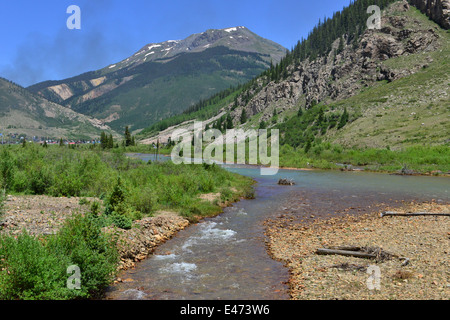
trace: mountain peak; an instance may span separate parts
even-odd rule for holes
[[[263,38],[254,33],[244,26],[238,26],[221,29],[209,29],[201,33],[194,34],[182,40],[169,40],[158,43],[148,43],[132,56],[118,63],[107,66],[104,70],[106,73],[113,72],[122,68],[126,68],[149,62],[167,62],[179,54],[191,52],[201,52],[214,47],[223,46],[228,48],[234,50],[264,54],[268,56],[267,60],[277,62],[285,55],[286,49],[280,45],[272,41]]]
[[[239,26],[237,27],[233,27],[224,29],[220,29],[222,30],[229,33],[237,31],[240,29],[247,29],[243,26]]]
[[[31,91],[74,110],[100,119],[115,129],[121,130],[127,125],[134,130],[139,130],[163,118],[183,111],[199,101],[230,87],[248,81],[268,68],[271,62],[279,62],[287,50],[280,45],[261,37],[242,26],[221,29],[210,29],[201,33],[193,34],[183,40],[169,40],[157,43],[148,43],[130,57],[99,70],[56,82],[45,82],[30,87]]]

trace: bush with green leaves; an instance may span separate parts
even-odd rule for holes
[[[75,215],[72,219],[68,220],[64,226],[56,236],[50,238],[47,247],[58,256],[68,256],[72,264],[78,266],[81,271],[82,296],[87,297],[95,296],[98,292],[110,284],[114,277],[119,259],[119,256],[113,240],[110,236],[102,232],[101,226],[93,220],[81,215]]]
[[[37,300],[56,300],[76,298],[78,296],[78,292],[70,290],[66,287],[66,281],[68,277],[66,271],[68,266],[72,264],[68,256],[59,256],[48,250],[41,241],[30,235],[24,232],[16,237],[18,238],[3,236],[0,239],[0,298],[3,300],[26,300],[30,299]]]
[[[30,235],[25,230],[16,237],[5,235],[0,236],[0,299],[64,300],[69,299],[98,297],[102,292],[112,281],[116,272],[119,258],[115,243],[111,237],[103,233],[99,224],[89,216],[76,215],[67,221],[58,233],[41,239]],[[68,276],[67,268],[74,265],[79,266],[81,274],[81,289],[70,289],[67,285]]]
[[[132,219],[128,217],[125,215],[114,212],[110,215],[109,220],[118,228],[127,230],[132,228],[132,223],[133,223]]]

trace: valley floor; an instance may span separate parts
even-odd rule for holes
[[[266,230],[269,252],[274,258],[285,263],[290,270],[290,291],[291,299],[298,300],[370,300],[433,300],[448,299],[450,295],[449,249],[450,245],[450,219],[446,216],[395,217],[391,216],[380,217],[379,213],[390,209],[377,207],[377,212],[368,214],[316,220],[310,224],[296,223],[288,216],[268,221]],[[402,267],[403,260],[395,258],[381,262],[367,259],[337,255],[319,255],[315,253],[317,249],[333,246],[350,246],[379,248],[409,259],[409,263]],[[404,203],[392,211],[407,212],[450,212],[450,204],[434,201],[426,203]],[[370,264],[380,268],[380,290],[370,290],[366,284],[370,276],[367,271]]]

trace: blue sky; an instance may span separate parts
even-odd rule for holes
[[[191,0],[187,1],[121,0],[17,0],[13,1],[2,1],[0,8],[0,76],[12,80],[21,85],[26,86],[45,80],[58,80],[103,67],[121,60],[133,54],[146,44],[172,40],[183,39],[194,33],[199,33],[209,29],[218,29],[237,26],[244,26],[261,36],[274,41],[290,49],[301,37],[305,37],[318,21],[333,14],[349,4],[350,0],[258,0]],[[78,5],[81,10],[81,30],[68,30],[65,23],[70,15],[65,12],[70,5]]]

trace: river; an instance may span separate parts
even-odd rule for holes
[[[177,300],[190,299],[213,300],[217,299],[230,300],[273,300],[289,298],[286,282],[289,276],[288,271],[281,262],[275,261],[268,255],[265,244],[264,223],[267,219],[287,214],[307,224],[309,220],[346,213],[355,214],[373,211],[386,204],[393,205],[406,201],[434,200],[444,202],[450,201],[450,180],[446,177],[400,176],[377,173],[357,172],[280,170],[276,176],[261,176],[258,168],[250,166],[224,165],[227,170],[252,177],[258,182],[255,187],[256,198],[252,200],[242,200],[225,209],[221,215],[206,219],[179,232],[174,238],[159,246],[153,255],[138,264],[136,268],[121,275],[122,279],[131,278],[132,282],[119,283],[108,289],[106,299],[135,300]],[[281,186],[276,184],[280,178],[288,178],[295,181],[295,186]],[[150,158],[144,155],[140,157],[145,161]]]

